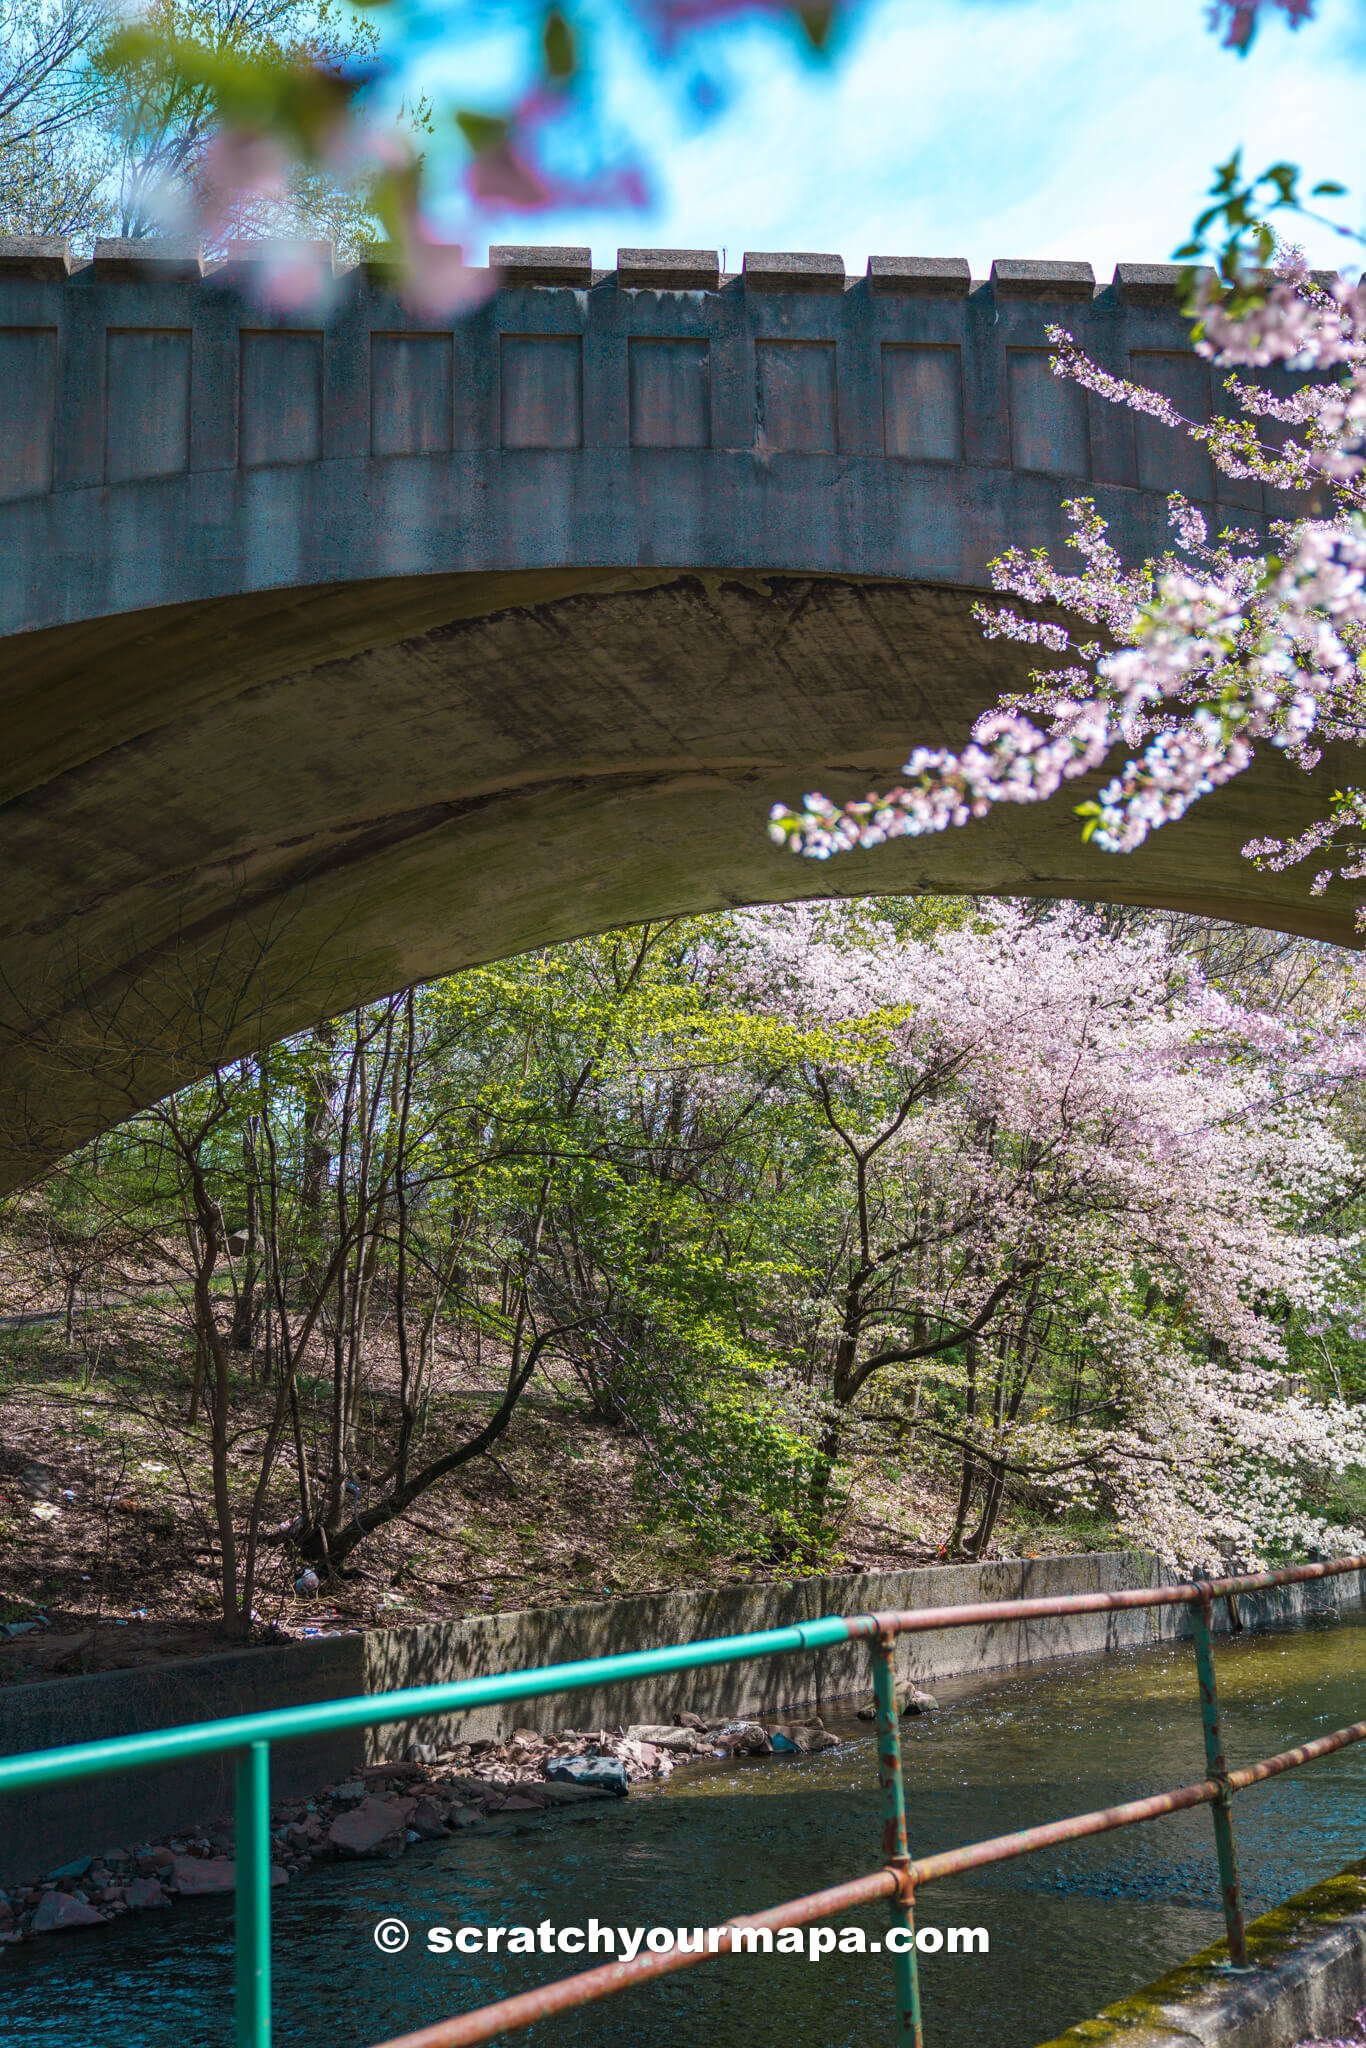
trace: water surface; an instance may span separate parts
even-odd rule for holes
[[[880,1825],[871,1731],[828,1715],[850,1742],[823,1756],[697,1766],[621,1802],[508,1832],[469,1831],[386,1864],[322,1865],[273,1896],[278,2048],[360,2048],[577,1967],[558,1957],[475,1959],[427,1955],[424,1928],[458,1921],[705,1925],[877,1866]],[[920,1921],[987,1927],[990,1955],[921,1960],[929,2048],[1029,2048],[1157,1975],[1222,1933],[1208,1808],[934,1885],[921,1900]],[[913,1851],[926,1853],[1204,1776],[1191,1647],[1181,1646],[1061,1661],[1024,1672],[934,1683],[941,1711],[903,1726]],[[0,1951],[0,2043],[5,2048],[67,2048],[84,2041],[128,2048],[214,2048],[231,2042],[231,1904],[213,1900]],[[520,2036],[542,2048],[864,2048],[891,2039],[890,1963],[882,1955],[863,1958],[723,1958]],[[1247,1762],[1366,1715],[1366,1618],[1219,1641],[1217,1654],[1230,1763]],[[1248,1906],[1257,1913],[1361,1855],[1366,1814],[1366,1744],[1239,1796],[1235,1810]],[[405,1955],[380,1956],[370,1937],[383,1914],[403,1916],[414,1932]],[[876,1910],[863,1923],[881,1932],[886,1913]]]

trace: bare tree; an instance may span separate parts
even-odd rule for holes
[[[109,98],[109,82],[91,60],[110,24],[108,0],[10,0],[0,12],[0,231],[17,234],[83,236],[98,233],[112,221],[107,190],[115,153],[100,118]]]

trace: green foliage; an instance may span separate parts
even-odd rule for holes
[[[0,1216],[9,1253],[82,1293],[94,1273],[135,1270],[155,1286],[191,1416],[201,1388],[212,1439],[201,1455],[223,1480],[215,1513],[240,1531],[260,1509],[226,1467],[242,1450],[290,1464],[304,1517],[351,1540],[356,1506],[436,1452],[444,1364],[455,1350],[513,1388],[529,1355],[562,1418],[568,1399],[630,1449],[643,1515],[660,1536],[801,1571],[837,1554],[850,1507],[867,1480],[895,1489],[912,1473],[960,1501],[933,1534],[960,1551],[1113,1540],[1103,1443],[1162,1400],[1163,1374],[1213,1355],[1188,1295],[1158,1255],[1114,1254],[1115,1228],[1057,1153],[1022,1260],[977,1230],[977,1180],[952,1180],[969,1147],[983,1188],[1028,1185],[1050,1150],[975,1101],[949,1047],[913,1032],[920,986],[911,972],[868,977],[881,958],[1005,928],[994,906],[923,899],[836,905],[810,914],[832,985],[885,991],[850,1005],[760,1000],[748,975],[761,919],[692,918],[584,939],[409,990],[222,1068],[109,1134]],[[1366,1397],[1366,1341],[1346,1326],[1311,1330],[1270,1299],[1258,1311],[1287,1332],[1287,1383],[1317,1402]],[[1305,1512],[1350,1523],[1360,1478],[1305,1468]],[[1268,991],[1279,964],[1205,949],[1199,967],[1212,983]],[[1002,1255],[1006,1292],[980,1326],[960,1320],[987,1258]],[[1325,970],[1298,956],[1287,982],[1313,1010],[1325,1000]],[[1287,1231],[1322,1228],[1299,1189],[1280,1190]],[[1363,1195],[1348,1191],[1338,1225],[1348,1243],[1366,1223]],[[1066,1214],[1066,1258],[1039,1263],[1054,1216]],[[1172,952],[1171,990],[1196,973],[1191,956]],[[356,1481],[363,1414],[374,1480]],[[1339,1112],[1346,1131],[1360,1120],[1349,1091]]]
[[[1255,176],[1244,171],[1240,148],[1215,169],[1209,204],[1197,217],[1188,240],[1175,251],[1176,260],[1190,266],[1184,283],[1194,311],[1200,311],[1194,299],[1200,282],[1196,265],[1207,264],[1213,268],[1221,301],[1230,313],[1241,314],[1264,301],[1265,273],[1277,250],[1278,234],[1273,217],[1288,214],[1321,221],[1323,217],[1309,207],[1307,200],[1345,197],[1346,187],[1333,180],[1319,180],[1306,195],[1302,190],[1300,167],[1287,162],[1274,163]],[[1339,233],[1348,232],[1335,222],[1327,222]]]
[[[384,190],[338,168],[347,159],[340,145],[356,93],[373,68],[378,39],[374,26],[334,0],[154,0],[132,15],[95,0],[14,0],[0,43],[0,232],[68,235],[81,242],[103,232],[135,237],[158,231],[196,199],[207,150],[225,123],[239,134],[290,134],[295,146],[280,158],[280,178],[229,203],[227,217],[209,222],[208,243],[266,235],[329,239],[352,258],[383,233]],[[406,108],[399,125],[409,140],[432,129],[431,109],[422,103]],[[419,175],[421,159],[409,148],[409,174]]]
[[[503,1044],[518,1055],[485,1076],[480,1108],[514,1138],[500,1167],[497,1202],[508,1237],[524,1242],[534,1215],[539,1236],[532,1285],[540,1316],[565,1326],[560,1346],[597,1415],[632,1432],[640,1446],[639,1487],[654,1511],[719,1544],[748,1531],[760,1546],[805,1551],[824,1540],[811,1498],[812,1445],[781,1358],[750,1333],[763,1322],[765,1297],[779,1275],[763,1226],[765,1149],[771,1141],[759,1090],[747,1104],[705,1102],[705,1081],[773,1055],[763,1023],[717,1000],[706,959],[718,920],[688,920],[636,934],[614,934],[454,978],[431,991],[456,1046]]]

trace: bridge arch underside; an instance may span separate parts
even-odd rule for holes
[[[982,639],[967,587],[834,575],[636,569],[425,576],[274,591],[122,614],[7,641],[8,748],[0,813],[5,909],[0,949],[0,1183],[16,1185],[86,1138],[210,1064],[408,982],[586,932],[687,911],[818,896],[931,891],[1064,897],[1168,906],[1353,944],[1352,903],[1346,892],[1311,898],[1304,874],[1261,875],[1239,852],[1251,835],[1297,830],[1348,770],[1327,758],[1313,783],[1273,754],[1132,857],[1103,856],[1082,844],[1073,799],[1004,811],[978,826],[819,863],[794,857],[766,838],[767,809],[812,787],[847,796],[892,779],[914,741],[961,743],[976,712],[1023,678],[1022,650]]]

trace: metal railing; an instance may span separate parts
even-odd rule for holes
[[[392,2039],[380,2048],[468,2048],[732,1950],[741,1931],[800,1927],[884,1899],[891,1909],[897,2048],[923,2048],[914,1927],[916,1894],[929,1883],[1036,1851],[1203,1805],[1211,1806],[1230,1966],[1246,1967],[1247,1946],[1231,1808],[1234,1793],[1366,1739],[1366,1720],[1233,1771],[1224,1756],[1211,1636],[1212,1601],[1366,1569],[1363,1556],[1187,1584],[826,1618],[782,1628],[394,1692],[277,1710],[0,1759],[0,1795],[226,1752],[235,1756],[236,2048],[270,2048],[270,1864],[269,1756],[272,1743],[369,1725],[386,1724],[687,1670],[868,1640],[872,1657],[879,1780],[883,1807],[882,1866],[867,1874],[754,1914],[734,1916],[702,1947],[638,1953]],[[1199,1782],[913,1860],[909,1851],[894,1661],[897,1637],[930,1631],[1164,1606],[1191,1607],[1207,1777]]]

